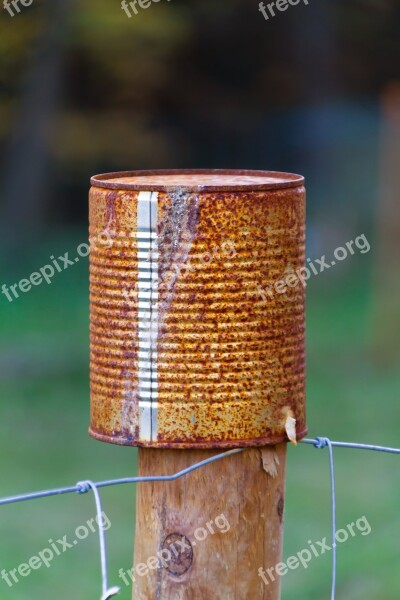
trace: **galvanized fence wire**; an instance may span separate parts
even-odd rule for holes
[[[71,493],[85,494],[92,490],[94,494],[99,528],[99,538],[102,580],[102,593],[101,600],[106,600],[118,594],[121,589],[116,586],[109,588],[108,579],[107,556],[102,506],[98,489],[115,485],[135,483],[174,481],[198,469],[206,466],[216,461],[227,458],[235,454],[243,452],[246,448],[237,448],[214,456],[199,462],[171,475],[121,478],[96,482],[89,480],[81,481],[73,486],[45,490],[0,499],[0,506],[25,501]],[[400,454],[400,448],[348,442],[333,441],[326,437],[318,437],[314,439],[303,439],[300,443],[312,445],[318,449],[328,448],[329,456],[331,495],[332,548],[332,565],[331,600],[335,600],[336,594],[337,554],[336,533],[336,500],[335,473],[333,447],[364,450],[395,454]]]

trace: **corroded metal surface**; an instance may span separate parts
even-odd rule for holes
[[[186,172],[115,173],[93,178],[90,196],[90,236],[92,243],[106,230],[110,245],[93,244],[91,251],[91,436],[117,444],[165,447],[226,447],[274,444],[287,440],[285,425],[288,416],[295,417],[298,438],[305,436],[304,287],[294,274],[283,294],[272,286],[304,265],[305,192],[302,177],[286,174],[242,171]]]

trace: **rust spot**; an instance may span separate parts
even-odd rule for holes
[[[170,194],[165,203],[164,214],[159,224],[159,232],[158,247],[160,251],[159,264],[159,288],[160,300],[159,313],[161,317],[159,326],[162,332],[163,317],[167,315],[172,301],[176,293],[175,289],[181,275],[181,271],[192,268],[188,263],[191,247],[196,235],[196,227],[198,220],[198,195],[187,193],[181,187]]]

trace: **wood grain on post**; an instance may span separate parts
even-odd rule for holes
[[[213,600],[217,598],[225,600],[280,600],[280,582],[275,573],[266,585],[258,572],[261,566],[265,569],[273,567],[281,561],[283,530],[283,517],[285,482],[286,443],[274,447],[252,448],[203,467],[175,481],[138,484],[137,499],[133,600]],[[139,475],[172,474],[218,453],[214,450],[173,450],[139,449]]]

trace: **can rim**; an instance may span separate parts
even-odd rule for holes
[[[103,442],[122,446],[155,448],[162,449],[226,449],[239,448],[258,447],[275,445],[289,442],[286,432],[264,437],[233,440],[205,440],[200,441],[194,440],[181,441],[183,440],[157,441],[147,442],[140,439],[133,439],[123,435],[114,436],[109,433],[104,432],[100,432],[90,426],[88,432],[90,437],[96,440]],[[301,430],[297,431],[296,438],[299,443],[308,433],[308,426],[304,425]]]
[[[159,170],[138,170],[104,173],[92,176],[90,180],[92,186],[97,187],[116,190],[145,191],[153,191],[170,192],[171,190],[182,189],[189,192],[251,191],[273,190],[298,187],[304,185],[304,176],[292,173],[258,170],[224,169],[163,169]],[[150,184],[129,182],[111,181],[115,179],[142,177],[161,176],[163,175],[207,175],[252,176],[269,179],[273,178],[277,180],[260,183],[249,182],[212,184],[190,184],[186,185],[154,183]]]

